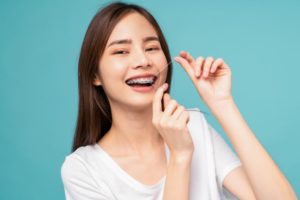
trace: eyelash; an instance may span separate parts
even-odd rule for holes
[[[148,48],[148,50],[151,49],[155,50],[159,50],[159,48],[157,47],[151,47],[153,48]]]
[[[116,51],[112,54],[125,54],[123,53],[121,52],[127,52],[128,54],[128,52],[124,50],[119,50],[121,51]],[[161,49],[157,47],[154,47],[146,49],[147,50],[151,49],[154,50],[159,50]]]

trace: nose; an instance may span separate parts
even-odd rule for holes
[[[132,57],[133,61],[132,62],[132,66],[135,68],[141,68],[139,67],[145,68],[150,67],[152,65],[151,60],[143,49],[136,48],[134,52],[135,52],[133,56]]]

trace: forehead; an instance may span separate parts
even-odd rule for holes
[[[116,40],[123,39],[140,40],[145,37],[150,36],[157,36],[156,32],[152,25],[145,17],[138,13],[134,12],[127,15],[119,21],[115,27],[114,28],[108,40],[108,44],[111,41]]]

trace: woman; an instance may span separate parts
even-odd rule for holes
[[[67,199],[167,199],[171,200],[221,199],[297,199],[287,180],[251,131],[239,112],[231,95],[231,72],[229,66],[221,59],[205,58],[199,57],[195,59],[183,50],[175,59],[184,69],[190,77],[200,96],[210,109],[219,122],[229,138],[238,156],[234,154],[219,135],[206,121],[202,113],[194,109],[186,109],[169,96],[172,71],[172,63],[167,44],[161,30],[152,15],[140,6],[116,2],[106,6],[96,14],[89,26],[83,42],[79,63],[79,112],[72,153],[64,161],[61,172]]]

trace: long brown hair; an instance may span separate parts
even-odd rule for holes
[[[110,105],[106,95],[102,87],[93,85],[93,81],[98,68],[98,64],[104,51],[106,44],[111,33],[118,22],[126,15],[133,12],[137,12],[145,17],[152,25],[156,31],[163,51],[166,57],[168,64],[171,60],[171,58],[168,46],[161,29],[153,16],[144,8],[138,5],[119,2],[114,2],[104,7],[97,12],[90,23],[84,38],[80,54],[78,66],[78,79],[79,99],[77,123],[73,143],[72,152],[82,146],[93,144],[100,140],[111,127],[112,123],[112,118]],[[166,82],[171,86],[172,68],[172,64],[169,64]],[[168,93],[170,92],[168,88]]]

